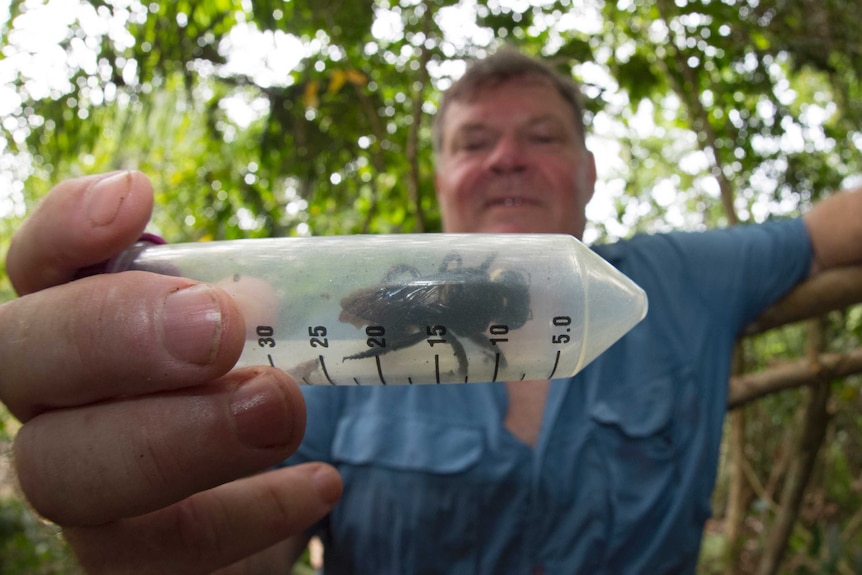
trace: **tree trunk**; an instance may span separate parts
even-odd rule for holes
[[[818,373],[816,382],[810,388],[810,395],[802,417],[802,426],[796,452],[785,480],[777,514],[769,531],[764,552],[757,571],[757,575],[776,575],[801,508],[805,490],[815,465],[819,451],[825,437],[829,421],[828,404],[831,390],[829,374],[818,371],[817,361],[824,345],[822,320],[816,319],[809,322],[809,350],[807,359],[810,363],[812,371]]]

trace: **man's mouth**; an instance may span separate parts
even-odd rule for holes
[[[521,197],[499,197],[490,199],[485,202],[485,206],[488,208],[498,207],[509,208],[516,208],[526,206],[537,205],[539,204],[535,200]]]

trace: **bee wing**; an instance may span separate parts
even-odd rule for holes
[[[342,310],[338,318],[340,322],[351,324],[358,328],[368,324],[370,319],[374,317],[374,310],[380,299],[380,292],[382,288],[377,287],[375,288],[363,288],[356,290],[341,300],[341,304]]]
[[[410,325],[438,315],[441,304],[442,290],[446,288],[440,282],[419,279],[403,283],[356,290],[341,301],[342,311],[338,320],[359,327],[370,323]]]

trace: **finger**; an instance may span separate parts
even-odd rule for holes
[[[48,409],[81,405],[121,395],[137,395],[198,384],[223,375],[235,364],[242,350],[245,329],[242,315],[231,298],[224,291],[186,279],[139,272],[128,272],[91,277],[28,295],[0,306],[0,398],[17,417],[24,421]]]
[[[252,474],[282,461],[297,448],[305,430],[305,404],[300,390],[284,372],[271,368],[250,368],[236,371],[214,383],[186,390],[45,413],[25,424],[16,436],[14,451],[16,467],[21,487],[36,510],[60,525],[94,525],[147,513],[174,503],[203,490]]]
[[[341,481],[334,469],[326,465],[313,463],[278,470],[241,480],[194,496],[170,508],[146,516],[98,527],[67,529],[65,535],[75,550],[82,565],[88,573],[125,573],[131,575],[162,573],[205,574],[263,550],[288,537],[299,533],[324,516],[341,493]]]
[[[66,181],[58,185],[46,196],[14,237],[7,256],[7,272],[14,287],[21,295],[66,282],[74,277],[76,270],[108,259],[132,244],[139,238],[150,216],[153,203],[152,187],[146,176],[139,172],[131,171],[84,177]]]

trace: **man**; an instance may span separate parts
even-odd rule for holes
[[[312,462],[251,476],[287,457],[298,445],[306,419],[300,393],[283,373],[267,368],[231,370],[243,338],[242,317],[224,292],[186,280],[132,273],[69,282],[76,270],[109,257],[134,242],[146,224],[152,199],[150,186],[140,174],[127,173],[60,183],[15,237],[6,268],[22,298],[0,307],[0,398],[24,422],[15,444],[16,463],[23,489],[35,508],[60,524],[88,571],[205,573],[227,565],[226,573],[277,572],[304,539],[283,540],[323,517],[327,572],[423,573],[660,573],[692,571],[712,485],[725,396],[730,346],[738,329],[810,271],[862,261],[862,193],[836,194],[798,221],[720,232],[649,237],[597,250],[649,291],[652,311],[643,324],[572,381],[308,390],[308,431],[296,460],[330,460],[343,476],[344,498],[333,508],[343,486],[331,466]],[[447,232],[509,231],[581,233],[596,174],[573,89],[535,62],[507,53],[475,66],[450,94],[438,117],[438,194]]]
[[[317,531],[325,541],[327,573],[467,573],[658,574],[694,573],[703,525],[709,514],[726,402],[732,347],[741,328],[813,270],[862,260],[862,193],[840,194],[817,207],[805,219],[698,234],[656,235],[595,249],[645,289],[650,299],[650,313],[641,324],[572,380],[516,382],[436,387],[368,388],[306,390],[309,429],[294,461],[327,461],[337,466],[345,483],[342,498]],[[474,64],[445,96],[436,122],[437,192],[446,232],[508,232],[584,234],[586,204],[592,197],[596,175],[593,156],[585,147],[582,114],[576,88],[534,60],[506,50]]]

